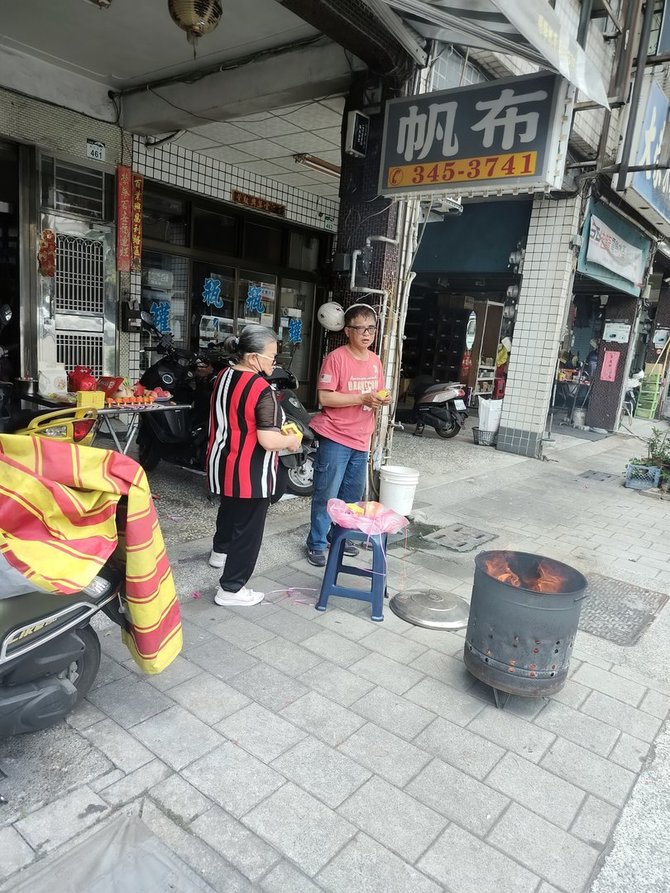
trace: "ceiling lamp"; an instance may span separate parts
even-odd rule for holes
[[[339,178],[341,174],[341,167],[316,156],[307,154],[294,154],[294,159],[295,163],[304,165],[320,173]]]
[[[170,14],[173,20],[180,28],[186,32],[188,41],[195,47],[196,41],[201,37],[213,31],[217,26],[222,15],[222,9],[220,0],[168,0],[168,6]]]

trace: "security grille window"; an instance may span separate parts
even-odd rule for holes
[[[104,285],[103,246],[101,241],[65,235],[58,233],[56,241],[55,313],[82,313],[102,316],[104,312]]]
[[[83,365],[91,368],[93,375],[97,378],[103,374],[103,344],[102,337],[97,334],[83,334],[68,332],[56,332],[56,348],[57,362],[65,365],[66,369],[72,369],[76,365]]]
[[[114,178],[103,171],[72,164],[47,156],[42,156],[42,206],[59,212],[102,221],[111,221],[114,217]]]

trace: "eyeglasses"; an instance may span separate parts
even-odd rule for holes
[[[277,358],[275,354],[275,356],[271,356],[260,353],[256,353],[256,357],[261,357],[267,359],[271,362],[273,367],[277,365]]]
[[[350,325],[345,328],[353,330],[361,334],[374,334],[377,330],[377,325],[362,326],[358,326]]]

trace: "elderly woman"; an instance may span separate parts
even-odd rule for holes
[[[260,325],[247,325],[237,337],[229,337],[223,345],[229,355],[229,366],[217,376],[212,395],[206,468],[211,492],[222,494],[209,565],[223,570],[214,600],[218,606],[250,606],[262,601],[265,594],[247,588],[246,584],[254,572],[262,540],[267,510],[275,487],[278,453],[283,448],[295,453],[301,446],[296,435],[282,433],[283,414],[265,377],[270,375],[276,362],[277,337],[273,331]]]

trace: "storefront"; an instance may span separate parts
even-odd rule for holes
[[[646,344],[646,329],[642,319],[641,295],[648,276],[653,243],[650,237],[603,201],[592,201],[588,208],[581,234],[581,244],[573,286],[573,297],[569,308],[565,331],[556,360],[556,372],[550,413],[552,425],[565,423],[575,427],[611,431],[618,427],[629,380],[636,374],[644,371]]]
[[[304,229],[269,214],[246,212],[233,205],[211,202],[203,198],[163,188],[147,181],[144,190],[141,307],[152,314],[159,330],[173,332],[176,344],[196,352],[220,343],[247,323],[261,323],[279,333],[279,360],[297,376],[305,399],[312,397],[308,386],[316,359],[313,349],[313,322],[320,289],[319,273],[328,254],[330,239],[326,234]],[[150,356],[142,350],[138,372],[150,362]]]
[[[505,362],[499,364],[501,339],[512,341],[523,258],[523,246],[526,241],[531,204],[528,200],[465,202],[462,215],[426,224],[414,266],[417,273],[410,296],[404,334],[402,399],[406,410],[411,406],[411,382],[418,377],[428,377],[435,381],[460,381],[468,387],[468,403],[474,407],[480,397],[503,397],[505,390]],[[474,335],[471,347],[466,346],[467,331]]]

